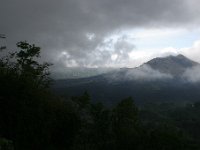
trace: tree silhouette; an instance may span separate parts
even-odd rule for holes
[[[47,98],[50,102],[50,95],[48,91],[48,87],[50,82],[49,74],[48,70],[49,64],[47,63],[40,64],[36,59],[40,56],[40,48],[25,42],[16,43],[19,50],[13,53],[10,53],[0,59],[0,84],[1,82],[0,91],[0,135],[14,141],[15,147],[28,147],[31,145],[31,141],[33,142],[37,140],[42,134],[45,130],[42,132],[38,132],[45,127],[44,121],[47,115],[45,111],[45,108],[48,103]],[[37,144],[34,145],[37,146]]]
[[[137,126],[138,124],[138,110],[133,101],[131,97],[130,97],[123,100],[114,108],[113,113],[113,129],[115,134],[117,149],[133,149],[136,145],[134,144],[136,141],[138,134]]]

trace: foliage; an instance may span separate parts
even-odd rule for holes
[[[77,125],[73,123],[76,121],[76,114],[69,109],[68,108],[67,104],[63,104],[63,100],[52,95],[48,88],[50,83],[50,81],[48,69],[49,65],[48,63],[41,64],[36,60],[40,55],[40,48],[35,46],[36,45],[31,45],[26,42],[20,42],[16,44],[20,51],[17,51],[1,58],[0,61],[0,84],[1,82],[0,91],[0,135],[9,139],[13,141],[16,149],[32,149],[47,148],[48,143],[52,143],[51,147],[55,146],[59,144],[67,145],[66,143],[65,137],[69,138],[66,133],[70,132],[74,132]],[[68,126],[67,131],[62,131],[63,127],[61,127],[66,125]],[[62,135],[64,135],[63,140],[58,142]]]
[[[12,141],[10,141],[4,138],[0,138],[0,150],[13,150],[13,145]]]

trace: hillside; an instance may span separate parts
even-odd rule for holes
[[[184,73],[200,64],[191,60],[182,55],[176,56],[170,56],[163,58],[156,58],[136,68],[125,68],[109,73],[101,75],[88,78],[81,79],[65,80],[57,80],[54,85],[54,90],[58,93],[66,97],[74,95],[79,95],[85,91],[87,91],[91,94],[92,98],[96,101],[102,102],[108,105],[112,105],[117,103],[121,99],[125,97],[132,96],[135,101],[139,104],[159,102],[168,102],[183,103],[187,102],[198,101],[200,96],[200,82],[190,82],[190,80],[184,76]]]

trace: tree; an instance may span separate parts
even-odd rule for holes
[[[8,139],[13,141],[15,147],[22,149],[26,149],[38,141],[34,146],[41,145],[43,142],[43,140],[37,140],[42,136],[47,137],[46,129],[48,124],[45,124],[45,120],[48,120],[48,114],[46,111],[51,108],[45,108],[51,100],[51,95],[48,88],[50,84],[49,72],[48,69],[50,64],[46,63],[40,64],[37,60],[40,56],[40,48],[34,45],[29,44],[26,41],[17,43],[18,51],[9,54],[5,56],[0,59],[0,84],[1,82],[0,91],[0,135]]]
[[[115,135],[117,149],[134,149],[136,146],[139,129],[138,131],[138,110],[133,101],[131,97],[130,97],[123,100],[114,108],[113,113],[113,131]]]
[[[31,45],[25,41],[26,42],[21,42],[17,43],[17,47],[20,48],[20,51],[16,53],[13,53],[12,56],[17,60],[17,64],[14,66],[18,69],[19,73],[23,79],[26,78],[30,79],[35,82],[36,85],[41,87],[44,88],[49,86],[49,80],[50,82],[48,67],[51,65],[48,63],[39,64],[35,59],[39,58],[40,56],[40,47],[36,47],[33,43],[33,45]]]
[[[37,87],[45,88],[48,87],[50,82],[49,73],[48,69],[50,65],[49,63],[45,63],[41,64],[35,59],[38,59],[40,56],[40,47],[35,46],[34,44],[32,45],[28,43],[25,41],[26,42],[21,42],[17,43],[17,47],[19,48],[19,51],[14,52],[0,59],[1,65],[1,73],[2,73],[6,76],[10,75],[11,73],[18,77],[24,83],[28,82],[31,85]]]

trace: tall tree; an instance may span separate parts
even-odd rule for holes
[[[137,130],[138,124],[138,110],[133,101],[131,97],[130,97],[123,100],[114,108],[113,113],[113,130],[115,134],[116,142],[117,149],[132,149],[136,147],[136,142],[138,134],[138,128]]]
[[[47,103],[46,100],[51,96],[48,96],[48,88],[50,80],[48,70],[49,64],[47,63],[40,64],[37,60],[40,55],[40,48],[34,45],[29,44],[26,41],[17,43],[17,46],[19,50],[13,53],[10,53],[0,59],[0,84],[1,82],[0,91],[0,133],[4,137],[13,140],[15,147],[23,147],[30,146],[32,139],[32,143],[36,142],[42,134],[41,129],[44,129],[45,125],[43,120],[45,120],[48,115],[45,111],[44,107]],[[35,146],[43,140],[40,140]]]

